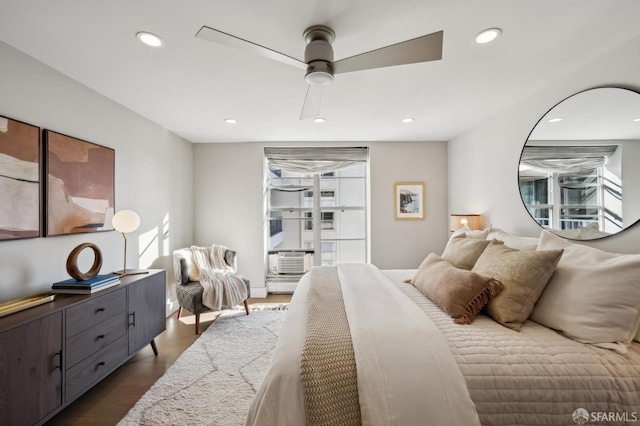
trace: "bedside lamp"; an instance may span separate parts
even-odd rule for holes
[[[137,230],[140,224],[140,218],[138,214],[130,210],[120,210],[113,216],[112,223],[113,227],[118,231],[121,232],[124,240],[124,263],[123,270],[115,274],[122,276],[147,273],[147,271],[143,271],[127,272],[126,268],[127,246],[127,241],[126,234]]]
[[[481,216],[477,214],[452,214],[450,217],[450,231],[453,232],[458,230],[466,225],[470,230],[481,230],[483,225]]]

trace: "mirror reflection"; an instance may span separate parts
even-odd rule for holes
[[[529,135],[522,152],[519,167],[519,187],[523,202],[532,218],[541,226],[565,238],[584,240],[603,238],[617,233],[631,226],[640,219],[640,159],[640,94],[631,90],[619,88],[595,88],[578,93],[559,103],[542,117]]]

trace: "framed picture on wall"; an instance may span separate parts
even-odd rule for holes
[[[114,214],[115,154],[113,149],[51,131],[44,130],[46,177],[46,236],[50,236],[114,230],[111,222]]]
[[[41,233],[40,194],[40,129],[32,125],[0,116],[0,241],[7,240],[38,237]]]
[[[395,220],[421,220],[425,218],[425,186],[424,182],[396,182],[394,185],[394,200]]]

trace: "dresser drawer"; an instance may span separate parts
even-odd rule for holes
[[[123,336],[103,349],[66,371],[66,383],[65,388],[67,401],[74,399],[77,395],[87,387],[92,386],[123,363],[127,356],[127,337]]]
[[[104,348],[126,334],[127,329],[126,314],[124,311],[70,338],[66,339],[66,369],[73,367],[79,362],[96,352]]]
[[[126,289],[124,288],[98,297],[94,296],[84,302],[70,308],[66,310],[66,337],[69,338],[121,312],[126,311]]]

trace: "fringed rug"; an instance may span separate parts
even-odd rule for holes
[[[237,426],[243,425],[251,402],[265,374],[289,304],[250,304],[250,315],[245,315],[244,309],[224,312],[176,361],[136,404],[118,425],[194,425]]]

